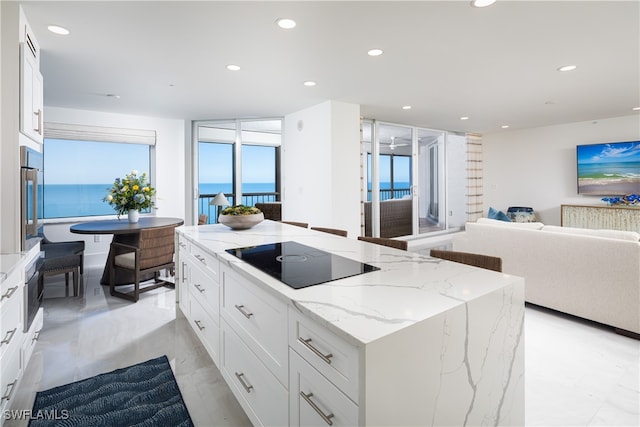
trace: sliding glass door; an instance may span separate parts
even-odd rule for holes
[[[365,120],[363,124],[363,156],[367,160],[363,163],[367,179],[366,188],[363,192],[365,236],[390,237],[415,236],[462,228],[466,217],[466,136],[443,131]]]

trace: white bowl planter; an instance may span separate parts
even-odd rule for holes
[[[264,220],[264,214],[261,212],[256,214],[242,215],[220,215],[217,222],[224,224],[232,229],[237,230],[248,229],[260,223]]]

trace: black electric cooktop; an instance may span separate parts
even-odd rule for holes
[[[282,242],[249,247],[229,249],[226,251],[293,288],[298,289],[369,272],[379,270],[379,268],[371,265],[350,259],[292,241]]]

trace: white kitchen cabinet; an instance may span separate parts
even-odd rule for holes
[[[254,425],[302,426],[434,425],[522,425],[524,421],[524,357],[523,348],[524,286],[523,279],[388,248],[383,248],[357,241],[288,226],[266,220],[250,232],[232,230],[220,225],[182,227],[176,232],[185,242],[179,249],[180,271],[189,287],[190,313],[185,313],[194,326],[194,318],[217,318],[219,323],[199,321],[195,329],[234,394]],[[370,274],[337,280],[322,286],[294,289],[227,253],[228,248],[254,246],[275,241],[293,240],[334,253],[347,254],[363,262],[384,264],[384,268]],[[219,332],[218,356],[207,347],[215,340],[206,334]],[[212,283],[219,284],[218,299],[208,297]]]
[[[21,43],[20,52],[21,59],[20,82],[20,131],[25,135],[39,144],[43,144],[43,77],[39,69],[39,47],[33,37],[28,37],[26,42]]]
[[[288,394],[287,390],[264,364],[264,360],[258,357],[246,344],[229,324],[223,318],[222,331],[222,343],[221,372],[229,386],[250,419],[255,426],[289,426],[288,405]]]
[[[290,407],[290,426],[323,426],[327,425],[340,426],[358,426],[358,406],[298,354],[291,349],[290,354],[290,385],[289,389]]]

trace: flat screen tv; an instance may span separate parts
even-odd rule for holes
[[[576,149],[577,159],[578,193],[586,195],[615,195],[640,194],[640,141],[630,141],[628,142],[615,142],[585,145],[578,145]]]

